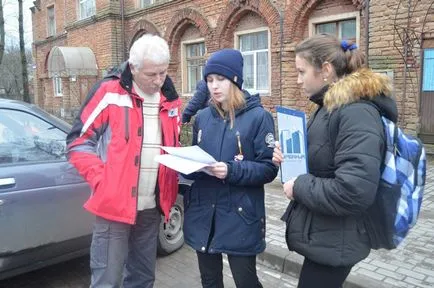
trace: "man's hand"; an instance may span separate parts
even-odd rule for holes
[[[275,147],[273,151],[273,155],[272,162],[277,166],[278,166],[283,162],[284,158],[283,153],[281,151],[280,143],[277,141],[275,141]]]
[[[207,168],[207,169],[210,173],[212,175],[220,179],[225,179],[227,175],[228,169],[227,164],[223,162],[218,162]]]
[[[188,124],[190,122],[191,118],[191,117],[184,114],[182,116],[182,124]]]

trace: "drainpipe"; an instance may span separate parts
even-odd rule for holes
[[[284,16],[282,11],[279,11],[280,37],[280,47],[279,58],[280,68],[279,66],[280,72],[280,81],[279,85],[280,89],[280,106],[282,106],[282,100],[283,96],[282,91],[283,69],[283,41],[284,37],[283,32],[283,28],[284,22],[283,24]]]
[[[65,15],[67,15],[66,10],[67,12],[66,6],[67,8],[66,3],[67,5],[67,0],[64,0],[64,13],[63,17],[64,17],[63,33],[66,33],[66,31],[65,27],[68,26],[67,16]]]
[[[124,12],[125,12],[124,0],[120,0],[121,26],[121,53],[122,61],[120,62],[124,62],[126,58],[125,47],[125,22],[124,24],[125,19],[124,19],[125,17]]]
[[[364,12],[365,16],[365,52],[367,64],[368,68],[369,66],[369,14],[370,2],[371,1],[367,0],[365,2]]]

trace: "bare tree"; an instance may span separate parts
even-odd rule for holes
[[[18,0],[19,8],[19,15],[18,19],[19,23],[19,34],[20,42],[19,40],[21,58],[22,76],[23,97],[23,101],[30,103],[30,99],[28,81],[27,61],[26,56],[24,41],[23,15],[23,0]]]
[[[4,53],[3,61],[0,65],[0,90],[3,95],[0,96],[11,99],[23,100],[22,91],[23,85],[21,67],[21,55],[20,50],[17,44],[11,44],[6,47]],[[31,50],[27,48],[26,53],[27,61],[32,64],[32,59]]]
[[[5,25],[3,9],[3,4],[2,0],[0,0],[0,65],[2,62],[4,52],[5,44],[5,30],[4,23]]]

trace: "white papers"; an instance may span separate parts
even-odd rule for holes
[[[307,161],[307,143],[306,120],[305,113],[301,111],[291,109],[284,107],[276,107],[279,138],[281,149],[284,156],[284,160],[281,164],[280,170],[281,172],[281,181],[284,183],[290,179],[306,173],[308,172]]]
[[[169,154],[158,155],[153,159],[163,165],[168,167],[174,170],[187,175],[200,170],[217,162],[213,157],[196,145],[195,146],[181,147],[170,147],[162,146],[161,148]]]

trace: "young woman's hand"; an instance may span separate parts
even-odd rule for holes
[[[272,160],[275,165],[278,166],[283,162],[284,158],[283,153],[281,151],[280,143],[277,141],[275,141],[275,147],[273,151],[273,156]]]
[[[225,179],[227,175],[228,169],[227,164],[223,162],[219,162],[214,164],[206,169],[214,176],[220,179]]]
[[[293,200],[293,191],[294,183],[296,178],[293,178],[284,183],[284,189],[283,189],[285,194],[288,199]]]

